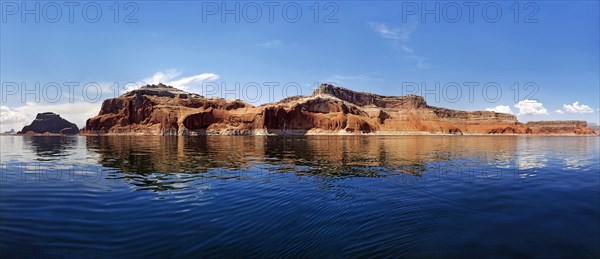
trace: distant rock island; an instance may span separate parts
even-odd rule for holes
[[[239,100],[230,101],[220,98],[206,98],[197,94],[190,93],[162,84],[145,86],[116,98],[105,100],[98,115],[87,120],[86,125],[81,134],[90,135],[272,135],[367,134],[384,135],[433,134],[597,134],[583,121],[547,121],[523,123],[517,121],[514,115],[489,111],[475,111],[471,112],[447,109],[428,105],[423,97],[414,95],[400,96],[384,96],[368,93],[358,92],[324,83],[311,96],[297,96],[286,98],[278,102],[255,106]]]
[[[51,134],[70,135],[74,135],[79,133],[79,129],[76,124],[70,122],[61,117],[57,114],[50,112],[43,113],[38,113],[35,120],[29,125],[24,127],[18,134]]]

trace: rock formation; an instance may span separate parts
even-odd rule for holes
[[[70,122],[64,119],[57,114],[50,112],[46,112],[44,113],[38,113],[35,120],[29,125],[24,127],[18,134],[54,134],[73,135],[79,133],[79,129],[76,124]]]
[[[531,121],[526,124],[531,130],[533,134],[594,134],[595,132],[592,128],[588,126],[586,121]]]
[[[429,106],[421,96],[412,95],[402,96],[383,96],[374,94],[357,92],[327,84],[322,85],[310,96],[296,96],[287,98],[278,102],[254,106],[239,100],[230,101],[220,98],[208,98],[195,94],[185,92],[163,84],[145,86],[137,90],[129,92],[117,98],[105,100],[98,116],[88,119],[82,134],[190,135],[247,135],[278,134],[448,134],[526,134],[539,132],[543,134],[549,133],[564,134],[588,134],[592,131],[583,124],[578,124],[573,127],[561,127],[561,130],[546,130],[518,122],[514,115],[485,111],[468,112]]]

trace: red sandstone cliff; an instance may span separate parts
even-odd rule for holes
[[[583,121],[531,121],[526,124],[531,130],[533,134],[581,134],[590,135],[596,133],[592,128],[588,126],[587,122]]]
[[[356,92],[343,88],[330,85],[322,85],[310,96],[294,96],[275,103],[253,106],[242,101],[228,101],[218,98],[205,98],[199,95],[185,92],[164,84],[146,86],[113,99],[105,100],[98,116],[88,119],[82,134],[130,134],[153,135],[204,135],[299,134],[500,134],[526,134],[530,133],[551,134],[590,134],[595,132],[579,122],[573,127],[564,125],[551,130],[544,126],[524,124],[517,121],[514,115],[485,111],[468,112],[428,106],[423,97],[414,95],[402,96],[383,96],[367,93]]]

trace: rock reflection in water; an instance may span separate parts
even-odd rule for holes
[[[53,136],[23,136],[23,145],[25,149],[30,149],[37,155],[35,159],[39,161],[58,161],[65,157],[72,156],[75,152],[75,147],[77,144],[78,139],[75,137]]]
[[[72,253],[86,257],[214,257],[233,251],[237,257],[362,257],[453,258],[494,256],[502,258],[517,257],[549,258],[554,257],[599,258],[598,217],[600,139],[595,137],[447,136],[317,136],[295,137],[76,137],[72,139],[27,138],[20,136],[2,136],[0,140],[0,203],[2,207],[0,230],[1,257],[66,257],[60,251],[77,251]],[[89,247],[98,248],[94,254],[83,254]],[[38,177],[37,169],[44,169],[43,177]]]
[[[202,177],[220,179],[242,179],[253,174],[293,173],[297,175],[314,175],[324,177],[384,177],[392,175],[405,174],[418,177],[433,167],[455,167],[459,172],[465,161],[476,165],[493,161],[499,166],[503,163],[510,163],[516,152],[517,139],[513,137],[458,138],[454,137],[410,136],[399,137],[395,136],[315,136],[293,137],[271,136],[233,137],[227,136],[176,137],[140,136],[114,136],[110,137],[86,137],[87,149],[99,154],[99,163],[104,166],[118,169],[122,171],[124,179],[132,180],[143,186],[161,183],[158,190],[177,186],[163,183],[172,181],[176,173],[178,183]]]

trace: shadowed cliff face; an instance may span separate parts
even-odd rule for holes
[[[44,113],[38,113],[35,120],[29,125],[24,127],[18,134],[42,134],[46,133],[51,134],[62,134],[71,135],[79,133],[79,129],[76,124],[70,122],[64,119],[57,114],[50,112]]]
[[[514,115],[485,111],[468,112],[429,106],[421,96],[412,95],[402,96],[384,96],[368,93],[357,92],[327,84],[322,85],[310,96],[296,96],[287,98],[276,103],[266,104],[256,107],[239,100],[231,101],[219,98],[208,98],[161,84],[146,86],[113,99],[106,100],[103,104],[99,115],[88,120],[82,133],[87,134],[181,135],[252,135],[275,134],[467,134],[593,134],[586,124],[566,122],[569,126],[561,126],[559,130],[536,125],[531,126],[518,122]]]

